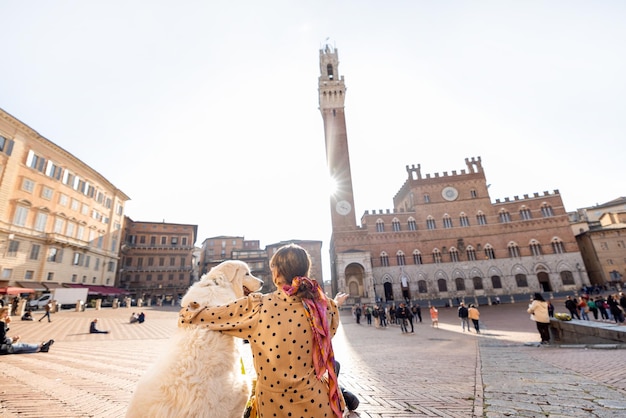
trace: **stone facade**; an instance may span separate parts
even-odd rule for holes
[[[4,111],[0,109],[0,262],[1,271],[0,286],[21,285],[43,291],[65,284],[81,284],[105,286],[114,286],[125,204],[129,198],[100,174],[67,151],[42,136],[31,128]]]

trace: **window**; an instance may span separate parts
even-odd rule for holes
[[[146,236],[142,235],[141,237],[140,235],[140,244],[145,244],[146,242]]]
[[[461,213],[459,218],[460,224],[463,227],[469,227],[470,225],[468,217],[463,213]]]
[[[432,255],[434,264],[435,263],[441,263],[442,261],[442,256],[440,250],[436,249],[434,249]]]
[[[99,270],[100,266],[100,260],[101,259],[97,258],[95,260],[94,270],[97,271]]]
[[[473,285],[475,290],[482,290],[483,288],[483,281],[481,277],[478,277],[476,276],[472,278]]]
[[[459,254],[458,249],[457,251],[454,247],[450,249],[449,253],[451,262],[459,262]]]
[[[91,256],[87,255],[85,258],[85,267],[88,268],[90,267],[90,262]]]
[[[515,276],[517,287],[528,287],[527,278],[525,274],[516,274]]]
[[[560,272],[560,275],[563,285],[574,285],[575,283],[573,275],[571,271],[564,271]]]
[[[392,221],[392,230],[395,232],[397,232],[401,230],[401,228],[399,220],[396,218],[395,217]]]
[[[173,281],[174,279],[174,274],[169,274],[168,276],[168,280]]]
[[[439,279],[437,283],[438,283],[438,288],[439,292],[447,292],[447,283],[445,279]]]
[[[551,217],[555,215],[551,206],[545,203],[541,206],[541,213],[543,217]]]
[[[484,249],[485,257],[488,259],[495,259],[495,252],[492,246],[488,244],[486,244]]]
[[[427,283],[425,280],[419,280],[418,283],[418,292],[421,293],[426,293],[428,292]]]
[[[24,278],[27,280],[32,280],[34,276],[34,271],[32,270],[26,270]]]
[[[115,262],[113,261],[109,261],[107,270],[108,272],[112,272],[115,271]]]
[[[382,219],[378,219],[376,222],[376,232],[384,232],[384,223]]]
[[[541,246],[539,242],[535,240],[532,240],[530,243],[530,250],[532,255],[535,256],[541,256],[542,254],[542,250]]]
[[[415,265],[419,265],[423,264],[421,252],[420,254],[419,250],[415,250],[413,253],[413,257],[414,263]]]
[[[471,199],[472,198],[477,198],[477,191],[475,189],[471,189],[470,192]]]
[[[504,210],[501,210],[499,214],[499,218],[501,223],[510,223],[511,221],[510,213]]]
[[[476,216],[477,220],[477,223],[480,225],[487,225],[487,219],[483,212],[479,212]]]
[[[397,255],[396,253],[397,265],[402,266],[406,265],[405,260],[405,255],[402,251],[398,251]]]
[[[509,257],[512,258],[517,258],[521,257],[519,246],[516,243],[512,242],[508,244]]]
[[[62,175],[62,168],[57,165],[51,161],[49,160],[48,159],[47,166],[45,172],[46,175],[57,180],[60,180]]]
[[[76,199],[72,199],[71,202],[71,209],[74,211],[78,212],[80,208],[80,202],[77,200]]]
[[[475,250],[472,246],[468,246],[466,250],[466,254],[468,261],[476,261],[476,254]]]
[[[444,228],[448,229],[453,227],[452,219],[446,214],[443,219],[443,224]]]
[[[163,274],[157,274],[157,279],[158,281],[162,281],[163,279]]]
[[[51,262],[55,262],[57,259],[58,253],[58,249],[53,247],[49,250],[47,261]]]
[[[455,281],[456,290],[459,291],[465,291],[465,286],[464,279],[462,278],[456,278]]]
[[[165,265],[165,258],[163,257],[159,257],[159,266],[162,267]]]
[[[12,276],[13,269],[9,268],[4,268],[2,272],[2,278],[7,279],[11,278]]]
[[[0,136],[0,152],[4,152],[8,155],[10,156],[12,152],[14,141],[6,138],[2,136]]]
[[[72,265],[76,266],[81,265],[81,254],[76,252],[73,255]]]
[[[426,225],[428,230],[432,230],[436,229],[436,223],[433,217],[431,216],[429,216],[426,221]]]
[[[185,246],[187,245],[187,237],[183,237],[182,240],[182,245]]]
[[[148,257],[148,266],[153,266],[154,264],[154,258],[152,257]]]
[[[161,239],[161,245],[166,245],[167,243],[167,238],[166,236],[162,236]]]
[[[171,266],[175,266],[175,257],[170,257],[170,260],[169,265]]]
[[[143,265],[143,257],[138,257],[137,262],[137,267],[142,267]]]
[[[61,234],[63,230],[64,224],[64,220],[61,218],[56,217],[58,218],[55,218],[54,230],[53,228],[54,233]]]
[[[47,275],[47,281],[52,281],[54,278],[54,272],[48,272]]]
[[[27,220],[29,209],[25,207],[21,206],[17,206],[16,209],[14,217],[13,223],[18,226],[25,226]]]
[[[185,267],[186,263],[186,257],[181,257],[180,260],[180,265],[181,267]]]
[[[29,259],[33,260],[37,260],[39,256],[40,249],[40,245],[37,244],[33,244],[31,247],[30,256],[29,254]]]
[[[82,240],[84,236],[84,226],[80,225],[79,225],[77,229],[77,231],[76,238]]]
[[[46,213],[40,212],[37,215],[35,222],[34,229],[39,232],[44,232],[46,227],[48,216]]]
[[[53,196],[53,189],[49,188],[50,187],[43,186],[42,190],[41,197],[48,200],[51,200]]]
[[[27,166],[36,170],[40,172],[44,172],[46,161],[43,157],[36,155],[31,149],[28,153],[26,163]]]
[[[72,222],[68,222],[67,224],[66,235],[69,237],[74,237],[75,230],[75,226],[77,226]]]
[[[563,242],[559,239],[558,238],[554,238],[551,243],[554,255],[555,254],[561,254],[565,253],[565,250]]]
[[[152,274],[147,274],[146,279],[146,281],[152,281]]]
[[[389,265],[389,261],[388,256],[385,252],[382,252],[380,256],[380,260],[381,266],[386,267],[390,266]]]
[[[156,246],[156,238],[155,236],[151,236],[150,243],[150,244],[154,246],[155,244]]]
[[[408,229],[411,231],[416,231],[417,229],[417,225],[415,219],[411,218],[409,218],[408,223]]]
[[[68,196],[64,194],[60,194],[59,197],[59,203],[62,207],[63,206],[67,207],[68,201]]]
[[[7,256],[12,257],[16,257],[19,249],[19,246],[20,242],[16,240],[10,240],[9,243],[8,249]]]
[[[424,199],[424,203],[430,203],[430,198],[428,194],[424,194],[423,199]]]
[[[78,278],[77,274],[72,274],[71,281],[72,283],[76,283]]]
[[[492,285],[493,288],[496,289],[501,289],[502,287],[501,280],[500,276],[495,275],[491,277]]]
[[[178,245],[178,237],[172,237],[171,240],[171,244],[174,245]]]
[[[523,220],[528,220],[532,219],[532,215],[530,209],[526,208],[528,207],[523,206],[520,211],[520,218]]]

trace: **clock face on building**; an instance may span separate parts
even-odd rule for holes
[[[458,191],[455,187],[447,186],[449,187],[445,187],[442,191],[442,196],[445,200],[449,201],[453,201],[457,199],[458,195]]]
[[[335,210],[341,215],[346,215],[350,212],[352,208],[350,203],[344,200],[340,200],[342,201],[337,202]]]

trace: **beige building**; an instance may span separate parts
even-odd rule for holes
[[[81,284],[97,286],[114,286],[118,262],[118,251],[121,239],[124,207],[129,198],[100,174],[82,161],[9,114],[0,108],[0,286],[21,286],[43,291],[66,284]]]
[[[423,300],[453,303],[465,298],[482,303],[490,303],[494,298],[515,297],[527,298],[534,292],[552,293],[574,291],[589,283],[578,247],[558,190],[491,201],[481,157],[466,159],[464,169],[440,173],[422,173],[420,165],[406,166],[407,178],[394,195],[392,208],[365,211],[357,225],[352,184],[344,102],[346,91],[344,77],[339,75],[338,51],[327,44],[320,52],[319,104],[324,126],[328,170],[339,188],[331,198],[332,233],[330,251],[333,292],[342,291],[349,293],[353,303],[371,303],[375,300],[388,302],[408,300]]]
[[[576,237],[591,284],[603,287],[613,287],[622,288],[624,284],[624,277],[626,273],[626,198],[621,197],[612,201],[591,207],[579,209],[569,214]]]
[[[157,222],[134,221],[126,216],[124,226],[124,235],[120,253],[119,286],[128,290],[133,296],[144,300],[161,301],[179,297],[183,295],[197,276],[197,261],[195,257],[196,249],[194,245],[197,237],[197,225]]]

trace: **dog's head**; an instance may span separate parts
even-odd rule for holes
[[[245,262],[237,260],[230,260],[221,263],[202,276],[200,280],[192,285],[182,300],[182,306],[188,306],[191,302],[196,302],[207,305],[216,300],[207,300],[207,298],[215,298],[217,290],[225,291],[229,294],[234,294],[233,300],[261,289],[263,281],[252,275],[249,266]],[[230,300],[221,300],[218,302],[229,302]]]

